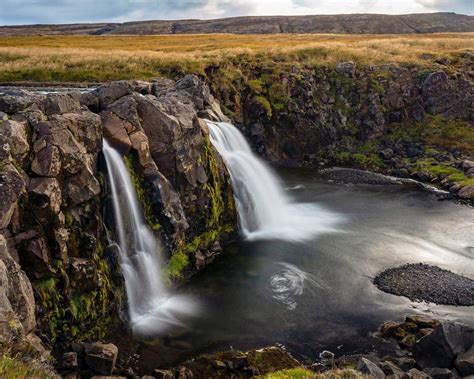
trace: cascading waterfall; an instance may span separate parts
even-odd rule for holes
[[[129,318],[133,331],[140,334],[151,334],[161,332],[174,325],[182,325],[181,317],[195,313],[195,305],[192,300],[182,296],[170,295],[163,283],[160,260],[160,255],[162,248],[145,221],[130,176],[121,156],[104,139],[103,146],[103,152],[106,160],[112,199],[117,239],[115,243],[118,250],[121,269],[124,277],[128,303]]]
[[[341,221],[340,216],[325,209],[315,204],[300,204],[292,202],[285,192],[279,180],[269,167],[251,151],[250,147],[244,137],[236,127],[228,123],[207,121],[211,142],[222,157],[230,173],[241,229],[245,237],[249,239],[264,238],[281,239],[293,241],[299,241],[311,238],[321,233],[335,231],[335,225]]]

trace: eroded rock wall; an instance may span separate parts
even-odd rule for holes
[[[469,172],[471,158],[474,153],[474,54],[468,51],[460,53],[454,60],[425,54],[426,67],[403,64],[378,65],[358,65],[352,62],[340,62],[333,67],[272,64],[262,62],[261,66],[253,64],[239,63],[238,69],[218,66],[209,69],[207,73],[212,89],[229,115],[239,124],[258,153],[275,165],[316,167],[338,165],[367,169],[439,184],[456,193],[463,189],[459,196],[474,196],[473,171]]]
[[[37,333],[47,346],[57,346],[72,340],[88,340],[102,337],[110,327],[118,322],[126,301],[116,251],[107,245],[107,233],[113,237],[113,219],[109,204],[105,162],[101,154],[103,137],[122,153],[128,166],[148,223],[166,248],[167,274],[171,282],[184,279],[209,263],[221,252],[220,242],[228,241],[235,230],[236,220],[230,183],[224,165],[210,144],[206,125],[201,117],[217,120],[225,119],[208,88],[195,77],[189,76],[178,81],[160,80],[152,82],[114,82],[88,92],[77,91],[45,94],[14,91],[0,95],[0,262],[6,274],[2,276],[2,321],[17,325],[25,337]],[[26,300],[20,307],[19,297]]]

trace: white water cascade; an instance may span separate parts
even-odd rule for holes
[[[183,325],[182,318],[195,312],[195,306],[191,299],[178,295],[171,296],[164,285],[161,272],[160,255],[162,248],[145,221],[130,176],[121,156],[104,139],[103,146],[103,151],[107,164],[109,181],[112,198],[117,240],[115,244],[118,250],[121,269],[124,277],[128,303],[129,317],[132,329],[136,333],[144,335],[162,332],[172,326]]]
[[[325,209],[316,204],[305,204],[293,202],[284,191],[279,179],[265,163],[253,153],[244,137],[236,127],[228,123],[207,121],[211,142],[222,157],[230,173],[242,233],[248,239],[266,238],[299,241],[309,239],[322,233],[335,231],[335,227],[341,220],[340,216]]]

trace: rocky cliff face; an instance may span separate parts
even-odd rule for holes
[[[101,151],[104,137],[123,154],[130,171],[147,220],[154,231],[165,243],[169,251],[167,272],[170,281],[182,279],[205,266],[221,251],[219,241],[227,241],[235,228],[235,215],[231,188],[223,164],[209,142],[206,125],[201,117],[217,120],[225,119],[207,87],[195,77],[188,76],[178,81],[164,80],[152,82],[116,82],[86,93],[77,92],[38,94],[18,91],[0,95],[0,238],[1,320],[6,327],[1,334],[6,339],[16,330],[24,341],[41,345],[34,332],[49,346],[56,342],[97,338],[103,335],[107,327],[116,322],[124,300],[122,281],[115,251],[107,246],[107,230],[113,234],[113,219],[108,208],[105,166]]]
[[[239,66],[239,75],[224,75],[226,67],[215,67],[207,73],[212,87],[228,113],[239,123],[258,152],[276,165],[320,167],[326,165],[339,165],[357,167],[404,177],[411,176],[422,181],[437,183],[466,199],[474,195],[474,175],[472,159],[474,142],[474,95],[473,86],[474,54],[466,51],[455,63],[441,57],[426,56],[427,61],[434,61],[432,68],[425,68],[397,65],[369,66],[358,67],[352,62],[342,62],[333,67],[324,67],[248,66],[244,63]]]

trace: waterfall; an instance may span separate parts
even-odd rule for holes
[[[300,241],[311,238],[321,233],[334,231],[335,226],[340,220],[339,216],[315,204],[299,204],[292,201],[285,192],[279,179],[265,163],[252,152],[244,137],[236,127],[228,123],[207,121],[211,142],[222,157],[230,173],[240,225],[243,234],[247,239],[266,238]]]
[[[182,296],[170,295],[163,282],[160,257],[163,249],[144,220],[142,210],[137,199],[137,195],[126,166],[120,154],[115,150],[104,139],[103,144],[103,152],[106,160],[113,207],[117,241],[113,242],[119,253],[120,266],[124,277],[128,303],[128,310],[131,326],[133,331],[140,334],[151,334],[161,332],[174,325],[182,325],[181,317],[192,314],[195,307],[191,300]]]

